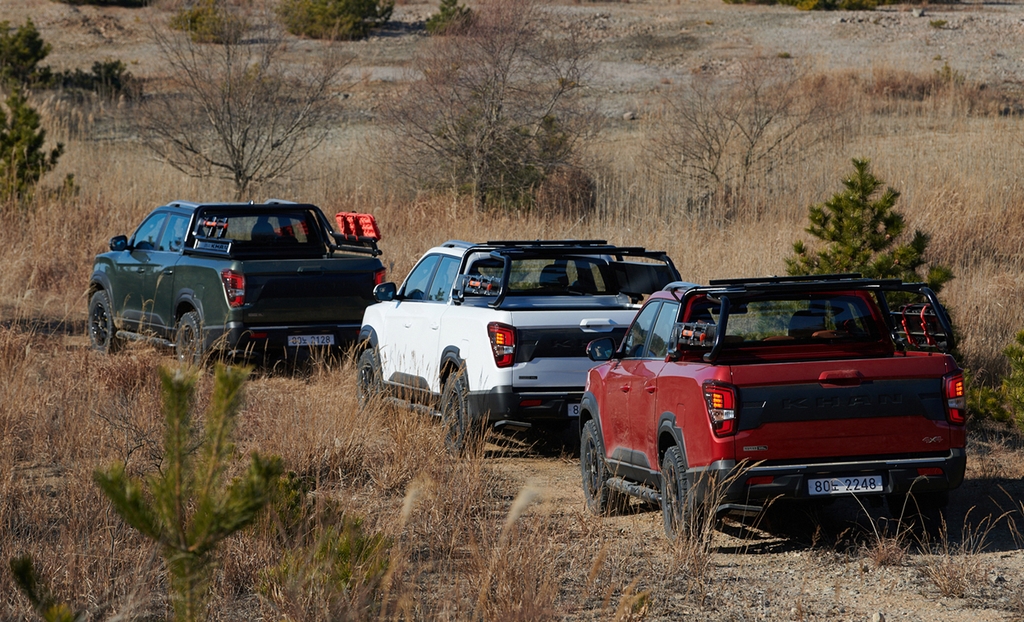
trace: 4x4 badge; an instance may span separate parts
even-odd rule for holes
[[[767,451],[769,446],[761,445],[756,446],[743,446],[743,450],[748,452],[759,451]]]
[[[943,440],[943,436],[936,436],[932,437],[925,437],[922,439],[924,443],[929,444],[940,442]]]

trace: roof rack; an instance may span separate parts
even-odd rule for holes
[[[514,247],[547,247],[570,246],[608,246],[607,240],[506,240],[500,241],[487,241],[484,245],[491,246]]]
[[[778,283],[801,282],[825,280],[839,280],[862,279],[862,273],[835,273],[833,274],[801,275],[761,277],[730,279],[717,279],[709,281],[709,285],[713,286],[732,285],[740,285]]]

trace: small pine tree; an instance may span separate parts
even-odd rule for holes
[[[1016,333],[1015,342],[1005,348],[1003,354],[1007,357],[1011,370],[1009,375],[1003,379],[1002,388],[1003,393],[1011,408],[1018,426],[1024,427],[1024,331]]]
[[[44,622],[74,622],[81,618],[67,605],[56,601],[47,587],[43,585],[30,556],[24,555],[10,560],[10,568],[15,582],[24,595],[28,598],[33,608]]]
[[[148,490],[141,480],[127,476],[124,464],[118,464],[105,471],[97,470],[93,478],[124,521],[160,545],[167,564],[172,602],[176,620],[190,622],[203,619],[210,578],[213,553],[222,540],[251,523],[268,501],[283,467],[278,457],[265,459],[254,453],[244,474],[227,485],[223,481],[228,461],[235,451],[231,440],[236,414],[241,404],[243,383],[249,371],[220,366],[216,369],[214,392],[206,419],[205,437],[198,461],[193,461],[191,446],[192,426],[189,411],[193,400],[196,378],[194,373],[161,369],[162,391],[166,423],[163,471],[148,477]]]
[[[16,87],[6,100],[7,114],[0,106],[0,200],[25,196],[44,174],[55,166],[63,151],[63,145],[60,143],[48,153],[42,148],[45,142],[46,132],[40,128],[40,115],[28,105],[25,96]]]
[[[44,41],[30,18],[12,34],[9,21],[0,22],[0,82],[12,82],[16,85],[29,85],[49,82],[50,72],[48,67],[39,68],[38,64],[51,52],[51,45]]]
[[[858,272],[869,278],[898,278],[910,282],[920,281],[918,269],[925,265],[924,257],[931,236],[917,230],[908,244],[896,244],[906,227],[904,217],[894,209],[900,193],[889,186],[878,195],[883,182],[872,174],[868,160],[854,159],[854,174],[842,181],[846,189],[825,202],[809,208],[810,225],[805,231],[826,243],[823,249],[813,252],[801,241],[794,242],[795,256],[786,259],[788,274],[796,275]],[[954,276],[946,266],[931,265],[924,281],[936,292]]]
[[[431,35],[455,34],[467,25],[472,18],[471,8],[458,4],[458,0],[441,0],[438,12],[428,18],[425,24],[425,28]]]

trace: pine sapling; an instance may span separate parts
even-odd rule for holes
[[[931,236],[916,230],[911,240],[903,244],[897,244],[906,227],[905,219],[894,207],[901,193],[890,187],[880,191],[884,182],[871,173],[869,160],[853,159],[855,172],[843,181],[845,190],[834,195],[827,201],[809,208],[810,225],[805,230],[825,243],[824,248],[812,252],[801,240],[794,243],[795,256],[785,259],[789,275],[801,275],[858,272],[868,278],[898,278],[910,282],[921,281],[918,271],[926,263],[924,258]],[[954,276],[948,267],[932,264],[924,281],[936,292]]]
[[[195,390],[196,376],[191,371],[160,369],[166,423],[164,464],[161,472],[152,475],[145,481],[126,475],[124,464],[116,464],[106,471],[96,470],[94,479],[124,521],[160,545],[167,565],[171,597],[176,620],[191,622],[203,618],[215,550],[222,540],[251,523],[268,501],[273,485],[283,470],[279,457],[265,459],[254,453],[248,468],[242,475],[229,483],[225,482],[225,472],[235,450],[231,439],[237,413],[242,401],[242,386],[249,371],[220,365],[216,368],[214,392],[206,417],[205,436],[194,461],[190,444],[192,429],[190,410]]]

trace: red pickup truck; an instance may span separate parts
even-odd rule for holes
[[[949,352],[954,346],[949,317],[930,288],[897,280],[872,280],[851,274],[711,281],[707,286],[676,282],[650,297],[618,346],[608,338],[589,343],[588,356],[603,363],[590,370],[581,406],[581,469],[585,496],[590,510],[604,514],[627,494],[662,504],[666,533],[674,538],[694,510],[753,514],[775,499],[823,500],[851,494],[886,498],[893,514],[900,516],[905,506],[937,509],[945,505],[949,491],[961,484],[966,469],[964,376]]]

